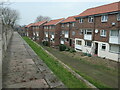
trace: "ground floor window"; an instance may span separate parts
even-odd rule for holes
[[[104,50],[106,49],[106,44],[102,44],[102,45],[101,49]]]
[[[92,46],[92,42],[90,41],[85,41],[85,46],[91,47]]]
[[[110,52],[119,53],[120,53],[120,46],[116,45],[110,45],[110,49],[109,47]]]
[[[76,44],[78,45],[82,45],[82,41],[80,40],[76,40]]]

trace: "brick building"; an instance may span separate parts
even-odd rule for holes
[[[61,27],[60,22],[61,22],[65,19],[63,18],[60,19],[52,20],[45,24],[44,25],[44,41],[48,41],[49,42],[51,46],[56,46],[60,44],[60,39]]]
[[[43,37],[44,39],[44,33],[43,26],[46,22],[47,24],[47,21],[41,21],[36,23],[35,23],[32,25],[33,29],[33,40],[37,42],[38,43],[42,43]]]
[[[33,27],[34,23],[32,23],[30,24],[25,26],[26,36],[30,37],[29,38],[33,39]]]
[[[118,6],[120,6],[120,2],[115,2],[117,3],[113,3],[97,7],[88,9],[83,12],[80,14],[76,16],[76,26],[78,27],[79,33],[81,37],[76,37],[75,40],[75,49],[84,52],[89,53],[93,55],[97,55],[97,56],[106,58],[111,59],[116,61],[120,60],[120,11],[119,13],[120,9]]]
[[[74,17],[76,16],[72,16],[67,18],[61,22],[61,41],[60,39],[61,44],[64,44],[71,47],[74,47],[74,41],[76,33],[75,30],[76,30],[75,21],[76,21]]]

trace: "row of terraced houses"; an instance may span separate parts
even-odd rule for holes
[[[64,44],[73,48],[77,51],[79,51],[87,53],[101,57],[110,59],[116,61],[120,61],[120,2],[116,2],[114,3],[113,3],[88,9],[79,14],[80,15],[71,16],[67,18],[63,18],[49,21],[42,21],[35,23],[30,24],[25,27],[27,32],[27,36],[39,43],[42,43],[42,41],[50,41],[50,45],[53,46],[57,46],[61,44]]]

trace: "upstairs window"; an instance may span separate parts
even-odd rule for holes
[[[69,23],[67,23],[67,27],[69,27]]]
[[[52,29],[50,25],[49,28],[50,29]]]
[[[92,34],[92,30],[90,29],[86,30],[85,29],[85,34],[90,35]]]
[[[64,25],[63,23],[61,27],[64,27]]]
[[[120,21],[120,13],[118,14],[117,15],[117,20]]]
[[[88,17],[88,22],[91,23],[95,20],[94,19],[91,15],[91,17]]]
[[[83,23],[83,19],[81,17],[79,20],[79,23]]]
[[[79,34],[82,35],[84,31],[81,29],[80,28]]]
[[[107,22],[108,20],[108,15],[105,15],[101,16],[101,22]]]
[[[106,30],[101,30],[100,32],[100,36],[105,37],[106,37]]]
[[[75,35],[75,31],[72,31],[72,35],[74,36]]]
[[[76,26],[75,25],[75,23],[72,23],[72,27]]]
[[[110,36],[118,36],[119,34],[119,30],[111,30],[110,32]]]

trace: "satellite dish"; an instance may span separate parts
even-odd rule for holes
[[[96,28],[95,33],[98,33],[98,29],[97,30]]]

